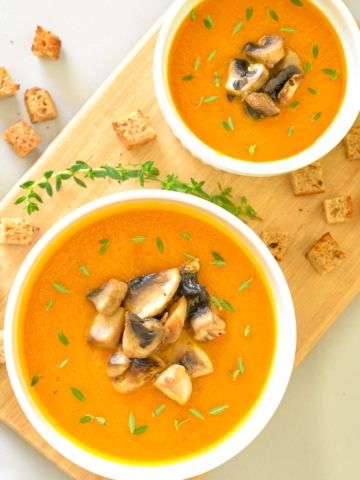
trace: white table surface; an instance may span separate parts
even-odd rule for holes
[[[59,108],[59,119],[36,127],[44,141],[40,149],[41,153],[131,48],[152,25],[172,0],[51,0],[0,0],[0,65],[8,68],[16,82],[22,83],[22,91],[16,97],[0,101],[0,133],[20,117],[27,118],[22,100],[24,88],[35,86],[49,88]],[[360,480],[359,436],[360,428],[360,294],[350,306],[293,375],[285,398],[272,420],[259,437],[243,452],[231,461],[207,475],[207,480],[273,480]],[[0,480],[64,480],[68,477],[5,426],[0,423]],[[14,155],[6,143],[0,140],[0,199],[12,187],[31,164],[39,157],[36,153],[22,160]],[[62,58],[60,62],[44,62],[33,56],[29,50],[36,25],[41,25],[57,33],[63,40]],[[360,18],[360,0],[346,0],[354,15]]]

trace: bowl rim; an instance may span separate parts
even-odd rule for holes
[[[62,455],[79,466],[100,475],[118,480],[143,480],[145,473],[148,480],[180,480],[202,474],[220,465],[241,451],[256,437],[269,421],[277,408],[286,390],[292,371],[296,347],[296,320],[291,295],[284,276],[279,266],[263,242],[249,227],[235,216],[203,199],[182,193],[151,189],[121,192],[99,198],[84,205],[68,214],[47,230],[30,251],[18,271],[12,286],[6,307],[4,327],[4,341],[6,364],[10,381],[16,397],[23,411],[32,425],[43,438]],[[194,456],[180,459],[172,463],[141,465],[128,464],[109,460],[82,448],[55,428],[46,418],[32,398],[22,376],[17,345],[17,325],[15,317],[18,300],[28,274],[36,261],[54,238],[79,220],[98,210],[128,202],[156,201],[182,205],[202,212],[227,226],[228,230],[238,235],[239,241],[249,250],[264,273],[273,297],[277,323],[277,339],[272,368],[265,386],[255,407],[247,419],[239,425],[226,437],[214,446]]]
[[[344,137],[355,121],[360,109],[360,92],[358,86],[360,82],[360,34],[359,29],[354,18],[344,3],[340,0],[310,0],[313,4],[319,8],[338,32],[338,37],[344,52],[347,71],[345,91],[342,102],[332,122],[320,137],[306,149],[292,156],[275,161],[253,162],[231,157],[216,151],[202,141],[189,129],[176,110],[171,99],[171,94],[167,85],[167,69],[169,49],[174,35],[179,25],[189,12],[192,6],[201,3],[201,0],[175,0],[165,15],[164,21],[159,33],[155,49],[153,64],[153,83],[158,103],[168,125],[174,134],[191,154],[206,163],[218,169],[237,174],[251,176],[269,176],[287,173],[303,167],[319,159],[331,151]],[[346,30],[346,36],[341,37],[340,32]],[[342,28],[335,28],[342,24]]]

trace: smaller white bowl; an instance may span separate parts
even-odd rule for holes
[[[67,215],[48,230],[32,249],[21,266],[14,281],[8,300],[5,316],[5,332],[4,339],[7,370],[14,392],[23,411],[33,426],[48,443],[67,459],[85,469],[107,478],[118,480],[181,480],[199,475],[220,465],[241,451],[260,433],[275,412],[285,392],[292,370],[296,346],[296,323],[291,296],[285,279],[277,263],[259,237],[245,224],[233,215],[219,207],[199,198],[187,194],[158,190],[136,190],[103,197],[85,205]],[[18,347],[19,320],[17,316],[17,310],[27,278],[38,259],[52,242],[64,231],[69,229],[76,223],[96,211],[100,211],[112,206],[143,201],[184,206],[213,220],[240,241],[243,246],[253,257],[267,280],[274,302],[277,335],[273,363],[265,386],[256,404],[244,422],[238,426],[225,438],[208,450],[197,454],[193,457],[169,461],[161,465],[133,465],[109,460],[86,450],[65,436],[50,423],[32,398],[22,372]]]
[[[180,117],[172,100],[168,82],[168,58],[173,39],[179,27],[192,8],[201,2],[197,0],[176,0],[166,14],[157,42],[154,56],[153,71],[153,80],[158,103],[167,122],[174,134],[191,154],[216,168],[232,173],[251,176],[268,176],[282,174],[299,169],[321,158],[334,148],[342,139],[351,127],[359,113],[360,105],[360,36],[359,29],[352,15],[341,0],[312,0],[313,4],[317,6],[333,25],[341,41],[345,56],[347,71],[347,79],[344,98],[339,110],[332,123],[316,142],[303,151],[293,156],[275,161],[265,162],[254,162],[233,158],[220,153],[211,148],[194,135]]]

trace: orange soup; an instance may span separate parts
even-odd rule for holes
[[[257,264],[232,235],[211,220],[182,207],[140,202],[101,210],[77,223],[53,242],[37,263],[27,281],[19,311],[21,323],[19,345],[24,373],[31,395],[47,419],[66,436],[90,451],[96,452],[104,457],[131,463],[155,464],[193,455],[214,445],[245,419],[260,397],[271,369],[276,340],[276,324],[270,291]],[[206,287],[219,314],[226,321],[226,331],[223,336],[198,344],[213,362],[213,373],[192,379],[192,394],[186,405],[180,405],[166,396],[150,381],[137,390],[126,394],[117,392],[107,374],[107,363],[111,350],[101,349],[88,342],[88,334],[95,316],[94,306],[86,296],[89,291],[103,284],[110,278],[124,280],[151,272],[157,272],[181,265],[193,256],[200,260],[199,282]]]
[[[347,73],[344,55],[337,33],[319,9],[308,0],[258,0],[248,3],[237,0],[204,0],[194,8],[180,26],[173,40],[168,63],[168,78],[171,95],[177,111],[190,130],[201,140],[216,151],[234,158],[257,162],[280,160],[299,153],[313,144],[331,124],[343,100]],[[232,90],[229,65],[236,60],[246,61],[244,69],[237,73],[238,81],[243,84],[248,80],[245,88]],[[280,38],[284,52],[269,62],[260,55],[251,55],[269,49]],[[250,83],[261,69],[266,70],[259,84]],[[296,70],[291,73],[287,68],[294,63],[294,58],[290,58],[289,52],[295,55]],[[270,84],[273,80],[278,83],[276,89]],[[281,76],[281,72],[287,72],[287,77]]]

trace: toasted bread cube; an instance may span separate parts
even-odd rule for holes
[[[283,258],[288,248],[289,244],[289,236],[286,232],[274,231],[264,231],[260,234],[262,239],[276,260],[281,261]]]
[[[40,138],[31,126],[22,120],[20,120],[14,124],[7,129],[3,134],[3,138],[12,146],[15,151],[19,156],[24,157],[27,155],[41,143],[41,139]]]
[[[325,192],[324,184],[323,173],[320,161],[317,161],[312,164],[300,169],[290,173],[290,182],[295,196],[301,196],[308,195],[317,194]]]
[[[358,126],[354,125],[350,130],[346,136],[345,135],[344,142],[345,146],[347,155],[349,159],[354,160],[360,160],[360,126]]]
[[[4,331],[2,330],[0,330],[0,364],[4,364],[5,362],[4,345]]]
[[[339,245],[330,234],[331,233],[327,232],[310,248],[306,254],[307,258],[318,273],[322,275],[332,270],[343,262],[345,258],[345,253],[341,250]]]
[[[40,88],[35,87],[25,91],[24,97],[25,103],[31,122],[34,123],[50,120],[57,118],[57,112],[56,107],[48,91]]]
[[[24,218],[1,218],[0,225],[0,244],[19,245],[30,245],[32,242],[35,229],[30,223],[29,221]]]
[[[155,139],[156,135],[153,129],[148,122],[141,110],[136,110],[138,111],[131,112],[128,117],[116,122],[112,123],[114,129],[119,138],[125,145],[128,150],[130,150],[136,146],[145,144]]]
[[[0,67],[0,98],[10,97],[15,95],[17,91],[20,87],[20,85],[16,84],[14,84],[6,68],[4,67]]]
[[[340,223],[350,219],[353,217],[354,208],[353,207],[353,202],[351,196],[341,196],[328,199],[326,199],[323,203],[325,215],[327,222],[331,224],[336,223]]]
[[[41,57],[46,58],[53,60],[59,59],[61,47],[61,39],[56,35],[40,26],[37,26],[35,35],[31,49],[34,55]]]

